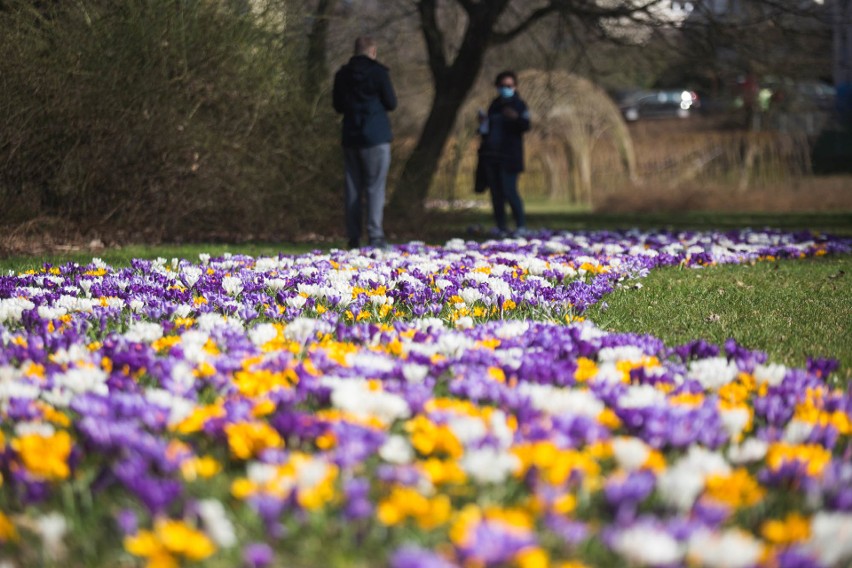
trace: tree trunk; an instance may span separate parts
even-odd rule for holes
[[[398,222],[416,221],[423,212],[426,198],[437,169],[444,148],[451,134],[458,113],[472,88],[483,65],[484,57],[494,33],[495,22],[506,7],[506,0],[498,0],[489,4],[481,4],[468,10],[469,21],[464,37],[454,60],[450,63],[446,60],[439,27],[435,18],[436,2],[432,0],[424,0],[420,3],[421,25],[429,54],[429,65],[434,79],[435,91],[430,111],[418,140],[403,168],[389,205],[392,219]]]
[[[430,112],[417,143],[405,164],[389,205],[392,215],[405,220],[414,219],[423,212],[425,200],[439,164],[444,147],[451,134],[456,117],[464,101],[464,94],[448,92],[437,88]]]
[[[330,23],[330,17],[339,0],[320,0],[313,16],[313,22],[308,37],[308,47],[306,56],[304,93],[307,100],[314,101],[321,95],[322,86],[328,75],[327,52],[327,40]]]

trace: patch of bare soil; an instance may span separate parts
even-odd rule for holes
[[[90,234],[73,224],[59,218],[51,217],[38,217],[22,223],[12,225],[0,226],[0,258],[4,257],[85,251],[97,252],[105,247],[105,243],[100,237]]]
[[[801,178],[782,184],[753,187],[740,191],[733,187],[685,185],[680,187],[659,187],[639,186],[612,191],[599,196],[594,211],[624,213],[700,211],[727,212],[801,213],[810,212],[852,212],[852,175]]]

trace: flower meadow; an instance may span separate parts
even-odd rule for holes
[[[721,263],[744,263],[852,252],[852,242],[815,234],[744,230],[724,233],[614,232],[538,233],[527,238],[479,243],[454,240],[441,247],[412,243],[383,250],[319,251],[299,256],[134,260],[128,268],[114,268],[98,260],[0,276],[0,558],[1,566],[388,566],[393,568],[642,566],[779,567],[848,566],[852,556],[852,393],[830,381],[836,362],[813,358],[805,368],[788,368],[735,343],[668,346],[654,337],[604,332],[582,314],[617,287],[637,287],[646,273],[662,265],[704,270]]]

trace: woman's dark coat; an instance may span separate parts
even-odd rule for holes
[[[487,113],[488,123],[487,134],[483,134],[480,149],[480,160],[485,159],[490,161],[497,160],[510,173],[521,173],[524,169],[524,157],[523,134],[530,129],[530,114],[526,104],[516,93],[510,98],[497,97],[490,105]],[[507,107],[513,109],[517,114],[517,118],[510,118],[504,115],[504,111]]]

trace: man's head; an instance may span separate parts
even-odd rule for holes
[[[356,55],[365,55],[371,59],[375,59],[377,55],[377,44],[374,38],[367,36],[360,36],[355,40],[354,53]]]

